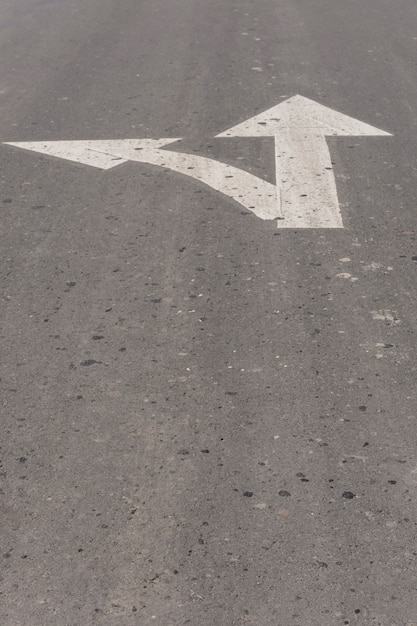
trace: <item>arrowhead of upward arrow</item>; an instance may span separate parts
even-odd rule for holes
[[[285,129],[291,128],[300,129],[305,128],[321,131],[324,136],[340,135],[345,136],[373,136],[377,135],[390,136],[390,134],[353,118],[340,113],[302,96],[297,95],[217,135],[217,137],[234,137],[275,136]]]

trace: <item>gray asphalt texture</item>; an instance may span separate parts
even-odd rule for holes
[[[415,626],[417,622],[417,409],[416,405],[417,287],[417,5],[414,0],[123,0],[0,1],[0,141],[186,137],[182,148],[221,158],[273,181],[273,151],[269,140],[213,140],[214,135],[297,93],[394,134],[392,138],[335,138],[329,139],[345,230],[280,230],[244,211],[238,204],[193,180],[150,166],[130,162],[107,172],[0,144],[1,314],[1,570],[0,623],[4,626],[229,626],[250,624],[254,626]]]

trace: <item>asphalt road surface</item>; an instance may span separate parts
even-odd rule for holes
[[[1,570],[0,623],[4,626],[340,626],[415,626],[417,622],[417,455],[416,356],[417,340],[417,2],[408,0],[0,0],[1,395]],[[278,228],[275,220],[260,218],[231,197],[167,167],[129,161],[107,170],[10,146],[4,142],[181,138],[179,152],[209,157],[276,184],[273,137],[215,138],[218,134],[298,94],[393,135],[380,137],[333,136],[327,139],[344,228]]]

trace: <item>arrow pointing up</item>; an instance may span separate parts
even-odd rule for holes
[[[390,134],[321,105],[313,101],[298,95],[291,98],[217,135],[219,137],[275,137],[276,184],[279,191],[282,217],[278,224],[279,227],[292,228],[343,228],[331,159],[326,140],[326,136],[390,136]]]

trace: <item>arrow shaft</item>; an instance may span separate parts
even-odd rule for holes
[[[193,178],[224,194],[239,203],[262,219],[277,219],[280,215],[280,210],[276,186],[243,170],[234,167],[228,164],[198,155],[176,152],[168,149],[164,150],[150,146],[146,146],[141,150],[120,142],[120,147],[112,149],[112,154],[116,155],[124,161],[130,160],[154,165],[174,171]]]
[[[277,186],[281,191],[281,204],[282,218],[278,223],[278,228],[343,228],[331,159],[325,136],[320,130],[312,128],[285,128],[275,138],[276,176]]]

